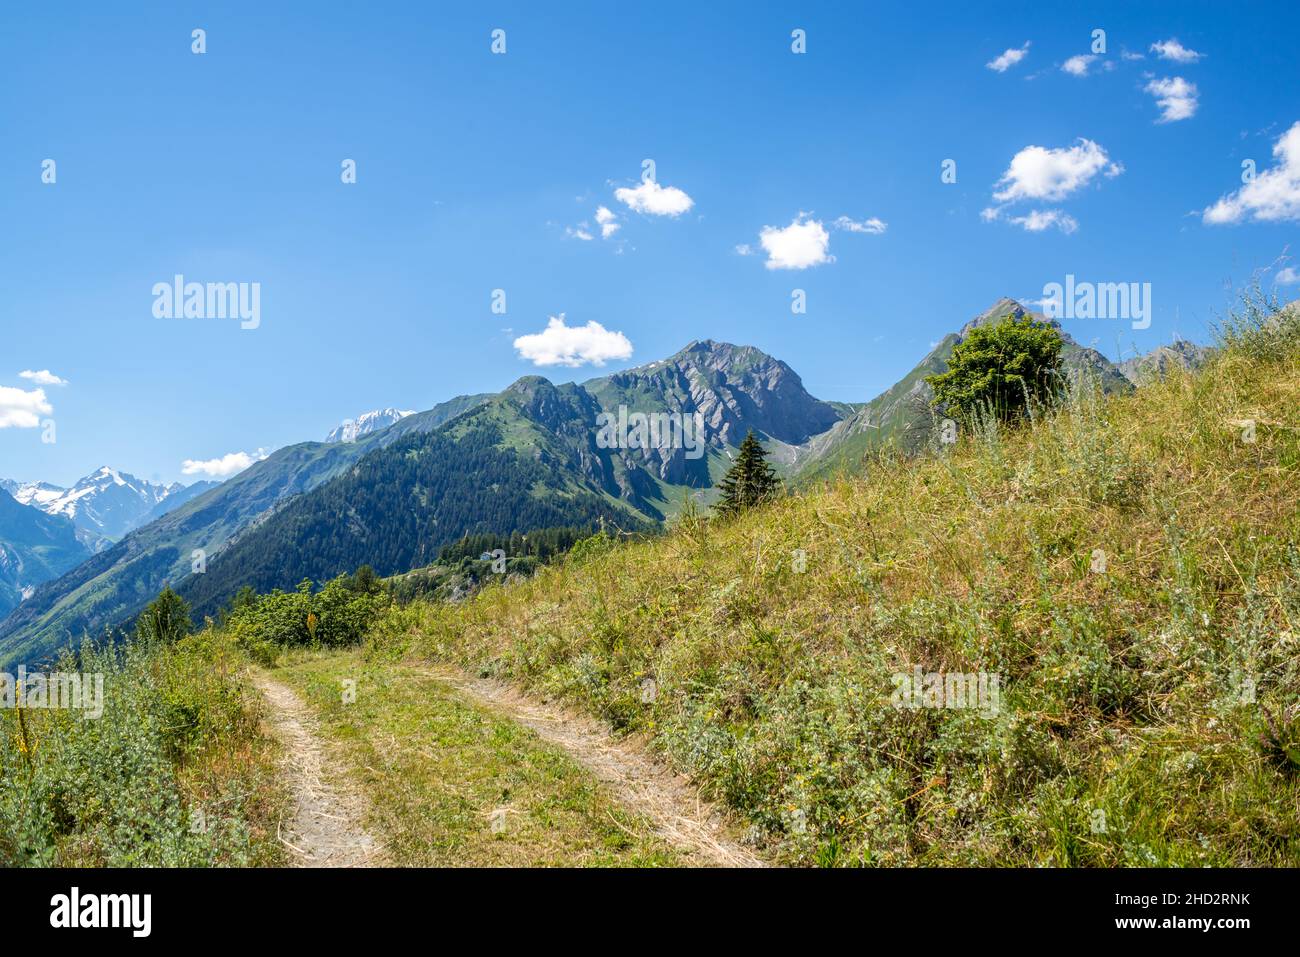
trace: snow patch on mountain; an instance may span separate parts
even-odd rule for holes
[[[42,482],[20,483],[9,480],[0,480],[0,486],[20,503],[37,508],[46,513],[69,518],[81,531],[112,540],[119,539],[142,524],[148,516],[155,516],[161,503],[187,488],[179,483],[164,485],[139,479],[127,473],[105,466],[80,480],[69,489]]]
[[[400,410],[393,408],[365,412],[354,419],[346,420],[329,432],[325,439],[327,443],[355,441],[359,437],[381,430],[408,416],[415,414],[414,410]]]

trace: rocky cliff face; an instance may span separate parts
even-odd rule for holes
[[[794,369],[756,348],[708,340],[695,341],[667,359],[590,381],[584,385],[605,411],[617,416],[621,407],[632,413],[671,413],[692,418],[697,412],[702,418],[705,443],[714,454],[725,453],[726,447],[737,447],[751,429],[764,439],[796,446],[831,428],[841,417],[841,410],[808,394]],[[704,456],[687,458],[688,449],[677,447],[635,450],[630,457],[652,470],[661,480],[676,484],[695,484],[708,478]]]
[[[1210,347],[1200,346],[1184,340],[1178,340],[1170,344],[1159,346],[1147,354],[1126,360],[1119,365],[1120,372],[1137,386],[1150,378],[1163,375],[1171,369],[1178,367],[1195,368],[1200,366],[1212,351]]]

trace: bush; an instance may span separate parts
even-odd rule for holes
[[[1026,315],[1011,315],[996,324],[977,326],[955,347],[946,372],[926,378],[934,391],[936,404],[945,407],[949,414],[972,422],[989,413],[1000,422],[1013,421],[1035,405],[1048,401],[1058,395],[1062,340],[1057,330]]]
[[[390,600],[369,568],[363,568],[354,576],[341,575],[330,581],[318,592],[313,592],[313,582],[305,579],[292,594],[277,589],[261,597],[242,592],[225,616],[226,627],[240,645],[261,663],[271,664],[282,648],[311,645],[336,646],[361,643],[374,619]]]
[[[278,864],[282,857],[273,831],[282,796],[274,775],[273,749],[258,731],[257,705],[238,679],[240,664],[229,644],[207,630],[169,645],[133,639],[118,647],[84,646],[79,659],[68,654],[51,670],[103,676],[103,710],[99,718],[68,709],[0,709],[0,866],[233,866]]]

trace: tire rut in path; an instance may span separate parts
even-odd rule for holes
[[[250,678],[268,705],[267,722],[284,750],[283,764],[297,808],[285,834],[278,834],[279,840],[290,850],[292,867],[368,867],[380,864],[380,848],[360,824],[364,803],[355,794],[340,792],[326,778],[341,780],[346,777],[325,751],[316,720],[307,706],[292,689],[259,672],[253,672]]]
[[[529,698],[504,682],[476,678],[448,669],[415,669],[415,673],[446,683],[471,700],[534,731],[542,740],[557,746],[606,785],[623,805],[651,821],[658,835],[702,865],[729,867],[763,867],[767,862],[727,835],[722,813],[701,799],[688,780],[672,771],[629,741],[616,739],[590,718],[578,716]]]

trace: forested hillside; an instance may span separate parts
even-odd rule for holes
[[[289,589],[305,578],[324,580],[368,564],[385,577],[434,562],[443,546],[466,535],[515,532],[566,524],[594,526],[604,521],[625,528],[640,528],[643,521],[614,501],[580,485],[540,458],[503,445],[506,436],[494,423],[474,424],[457,433],[414,434],[365,458],[346,473],[309,495],[296,499],[216,559],[205,574],[192,576],[180,589],[200,615],[213,613],[243,585],[265,592],[277,587]]]

